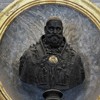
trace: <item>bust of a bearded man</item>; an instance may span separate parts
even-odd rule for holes
[[[68,89],[72,88],[80,84],[84,81],[85,76],[82,62],[80,57],[77,52],[76,52],[70,47],[66,41],[65,37],[63,35],[63,26],[62,21],[58,18],[52,18],[48,20],[45,27],[44,26],[45,35],[41,36],[41,37],[38,43],[34,44],[31,46],[30,46],[28,50],[26,50],[20,59],[19,74],[21,82],[22,81],[29,84],[35,84],[39,87],[45,89],[60,89],[58,90]]]

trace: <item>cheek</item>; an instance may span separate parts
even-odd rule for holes
[[[61,30],[56,31],[61,34],[64,32]]]
[[[52,34],[53,32],[53,30],[47,30],[49,31],[47,32]]]

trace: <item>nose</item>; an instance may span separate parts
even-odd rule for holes
[[[57,30],[55,28],[54,31],[55,35],[57,32]]]

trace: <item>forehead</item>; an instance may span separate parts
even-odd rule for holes
[[[47,22],[47,26],[60,27],[62,27],[62,22],[59,20],[50,20]]]

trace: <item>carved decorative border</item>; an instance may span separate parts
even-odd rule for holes
[[[1,82],[0,83],[0,100],[12,100],[5,90]]]
[[[100,100],[100,94],[97,99],[95,100]]]
[[[98,28],[100,31],[100,8],[97,7],[92,3],[88,0],[16,0],[9,5],[2,11],[0,13],[0,40],[2,39],[5,31],[9,25],[13,20],[15,18],[22,12],[27,9],[33,6],[39,5],[42,4],[60,4],[64,5],[69,6],[79,11],[85,15],[90,19],[93,21],[93,22]],[[0,96],[2,93],[2,95],[4,99],[1,100],[11,100],[11,99],[5,91],[1,83],[0,85]]]
[[[97,7],[92,3],[88,0],[16,0],[13,2],[4,9],[0,14],[0,40],[1,40],[3,36],[6,29],[16,16],[17,16],[22,12],[27,9],[33,6],[39,5],[42,4],[50,4],[52,3],[57,4],[61,4],[72,7],[72,8],[76,9],[84,14],[92,20],[100,30],[100,9]]]

